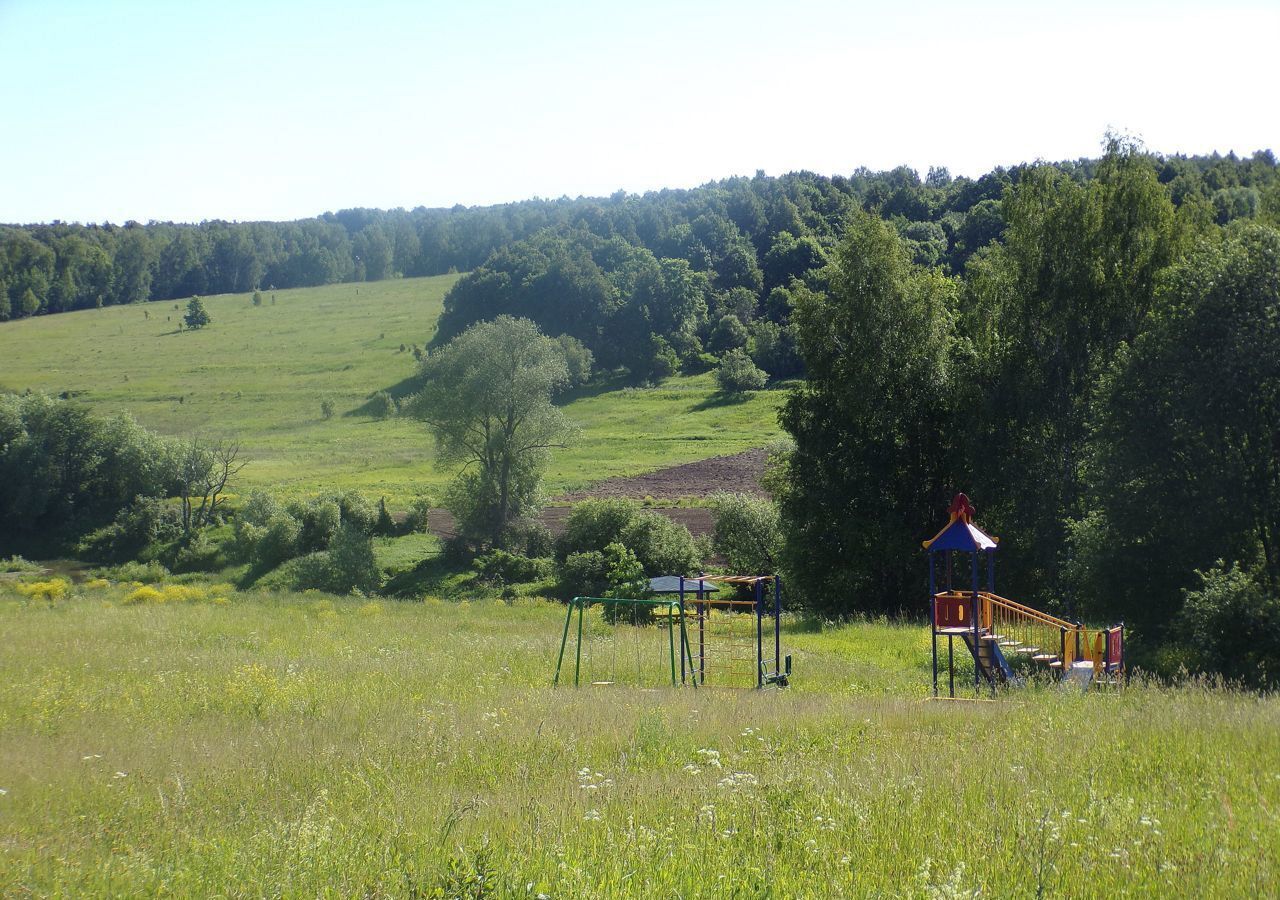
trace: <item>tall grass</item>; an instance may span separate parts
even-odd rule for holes
[[[928,638],[921,629],[878,622],[813,631],[793,622],[785,639],[796,660],[795,686],[787,692],[615,687],[550,689],[564,608],[542,601],[404,604],[317,595],[224,595],[218,587],[125,603],[139,587],[98,584],[70,589],[59,601],[0,594],[0,893],[11,895],[556,896],[1266,896],[1280,879],[1280,702],[1203,685],[1169,689],[1139,684],[1122,692],[1086,694],[1042,686],[989,703],[927,703]]]

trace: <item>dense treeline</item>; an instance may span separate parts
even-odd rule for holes
[[[917,264],[899,229],[873,215],[856,214],[823,277],[824,287],[802,296],[792,318],[809,377],[791,393],[781,418],[797,444],[778,476],[787,565],[811,606],[833,612],[916,610],[925,602],[920,541],[938,529],[952,493],[964,489],[977,501],[980,521],[1001,537],[1001,594],[1076,618],[1127,621],[1135,646],[1147,660],[1217,671],[1265,684],[1280,680],[1280,264],[1280,211],[1274,206],[1275,174],[1251,214],[1220,216],[1213,195],[1189,195],[1156,159],[1115,141],[1087,178],[1052,165],[1025,170],[1000,201],[1003,239],[974,253],[959,276]]]
[[[666,190],[638,196],[620,192],[608,198],[537,200],[483,208],[347,210],[295,222],[91,225],[52,224],[0,226],[0,320],[137,301],[474,270],[498,251],[539,235],[547,229],[570,235],[586,234],[650,251],[656,259],[682,259],[708,279],[708,289],[720,295],[739,290],[736,301],[708,299],[712,326],[722,310],[745,315],[743,291],[755,292],[761,313],[771,291],[820,262],[813,255],[834,246],[852,209],[872,209],[895,224],[917,262],[961,273],[970,255],[1003,232],[1000,203],[1007,186],[1018,182],[1026,168],[998,169],[979,179],[950,178],[945,170],[932,170],[924,180],[905,167],[886,172],[858,171],[848,178],[799,173],[778,177],[735,178],[691,190]],[[1280,206],[1273,156],[1265,152],[1246,159],[1229,156],[1152,159],[1176,206],[1191,205],[1218,223],[1275,212]],[[1059,167],[1074,181],[1091,179],[1097,162],[1083,161]],[[493,271],[511,273],[510,260],[493,260]],[[609,259],[594,262],[612,275]],[[767,318],[777,323],[784,317],[775,309]]]
[[[604,366],[624,366],[641,377],[661,377],[676,368],[696,372],[739,350],[774,378],[802,372],[790,315],[809,291],[826,291],[827,265],[851,215],[868,210],[890,224],[912,264],[962,276],[976,252],[998,240],[1023,212],[1003,199],[1026,178],[1041,182],[1045,167],[996,171],[978,180],[954,179],[935,169],[922,181],[909,169],[827,179],[804,173],[775,178],[733,179],[688,192],[664,192],[639,198],[615,197],[608,204],[582,207],[575,219],[502,248],[457,284],[448,297],[435,342],[441,346],[473,323],[505,314],[531,318],[547,333],[569,333],[585,343]],[[1205,225],[1280,214],[1280,185],[1271,153],[1260,153],[1249,159],[1140,157],[1166,198],[1188,221]],[[1053,167],[1055,183],[1039,185],[1041,194],[1093,185],[1105,174],[1105,159]],[[1024,207],[1037,201],[1035,191],[1021,192]]]

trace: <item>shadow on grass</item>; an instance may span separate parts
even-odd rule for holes
[[[422,385],[421,377],[415,373],[405,378],[393,385],[370,394],[363,404],[342,414],[345,417],[379,418],[376,395],[384,391],[398,402],[403,400],[418,392]]]
[[[751,392],[733,393],[717,392],[689,408],[689,412],[699,412],[714,409],[734,407],[747,403],[751,398]]]
[[[466,574],[472,574],[469,569],[446,560],[443,554],[436,554],[423,559],[411,568],[399,571],[392,575],[379,592],[383,595],[403,599],[421,599],[424,595],[445,596],[457,592],[462,583],[471,580],[466,578]]]

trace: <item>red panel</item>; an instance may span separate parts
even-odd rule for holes
[[[970,627],[972,623],[972,614],[973,602],[971,597],[944,596],[936,597],[935,606],[935,628],[962,627]]]
[[[1108,632],[1108,662],[1110,667],[1117,669],[1122,668],[1123,664],[1123,629],[1117,628]]]

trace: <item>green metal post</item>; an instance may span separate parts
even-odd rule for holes
[[[579,601],[575,601],[578,605],[578,617],[577,640],[574,683],[575,687],[579,687],[579,682],[582,642],[583,621],[585,602]]]
[[[567,604],[566,616],[566,620],[562,636],[562,641],[557,662],[553,685],[558,685],[562,665],[563,657],[567,641],[567,636],[572,618],[573,608],[573,603]]]

